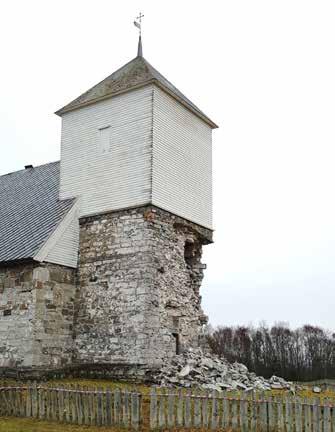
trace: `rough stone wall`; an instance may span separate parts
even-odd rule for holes
[[[139,364],[147,366],[159,366],[165,358],[175,355],[177,347],[198,346],[202,327],[206,320],[201,309],[201,299],[199,292],[204,267],[201,262],[202,245],[211,242],[212,232],[155,207],[149,206],[140,208],[115,212],[82,219],[80,225],[80,234],[79,285],[75,316],[75,363],[118,363]]]
[[[32,322],[35,310],[32,289],[32,285],[33,265],[19,265],[19,266],[0,268],[0,366],[11,367],[26,365],[32,361]]]
[[[72,334],[73,326],[73,317],[75,286],[75,270],[60,266],[48,264],[29,263],[9,266],[0,268],[0,367],[32,367],[36,366],[59,367],[71,362],[73,342]]]

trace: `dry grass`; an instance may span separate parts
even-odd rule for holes
[[[117,428],[113,427],[109,428],[104,427],[82,426],[76,426],[36,420],[32,419],[2,418],[0,421],[0,432],[125,432],[125,429]],[[176,429],[169,429],[168,432],[206,432],[210,429],[196,428],[198,429],[187,429],[180,428]],[[142,432],[149,431],[149,428],[142,427],[140,430]],[[220,429],[217,429],[218,432],[231,432],[228,430],[224,431]],[[164,432],[164,430],[160,431]]]
[[[118,432],[124,432],[124,429],[87,426],[76,426],[36,420],[32,419],[18,418],[0,418],[0,432],[86,432],[105,432],[109,431]]]

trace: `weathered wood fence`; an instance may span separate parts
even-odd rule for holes
[[[91,389],[85,387],[67,386],[60,388],[52,388],[41,385],[33,384],[32,385],[0,386],[0,416],[31,417],[43,420],[48,420],[81,425],[110,426],[147,430],[151,429],[198,428],[213,430],[221,429],[231,432],[335,432],[335,407],[333,402],[326,399],[303,400],[295,396],[273,397],[262,394],[230,393],[220,393],[190,392],[172,390],[166,391],[152,389],[150,395],[141,395],[138,391]]]
[[[65,388],[51,388],[34,385],[31,386],[0,387],[0,416],[29,417],[44,420],[48,420],[83,425],[106,426],[115,426],[135,429],[139,428],[141,417],[141,394],[137,392],[132,392],[116,390],[112,391],[99,389],[94,390],[86,388],[81,388],[72,386]]]
[[[335,432],[335,406],[327,401],[321,404],[319,399],[309,400],[303,400],[297,397],[276,398],[259,394],[247,394],[235,395],[231,393],[214,393],[210,395],[202,393],[190,393],[186,394],[182,392],[174,393],[155,392],[154,389],[151,393],[150,414],[150,429],[179,427],[190,428],[221,429],[229,431],[254,432]]]

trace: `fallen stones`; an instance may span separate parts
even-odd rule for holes
[[[153,382],[161,386],[186,387],[197,387],[211,391],[240,390],[248,392],[254,390],[264,391],[273,389],[278,390],[289,390],[294,391],[294,384],[274,375],[269,379],[258,376],[254,373],[249,371],[245,365],[238,363],[230,363],[225,360],[214,355],[206,354],[201,349],[191,350],[176,356],[164,365],[153,377]]]
[[[321,393],[321,388],[317,386],[314,386],[313,388],[313,392],[316,393]]]
[[[182,378],[187,376],[187,374],[188,376],[191,370],[191,368],[189,364],[186,364],[186,366],[182,368],[182,370],[178,373],[179,377],[183,377]]]

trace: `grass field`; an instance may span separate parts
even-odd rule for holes
[[[118,432],[124,431],[124,429],[98,427],[84,426],[79,426],[60,424],[55,423],[36,420],[32,419],[10,418],[0,418],[0,432],[86,432],[105,432],[109,431]]]

